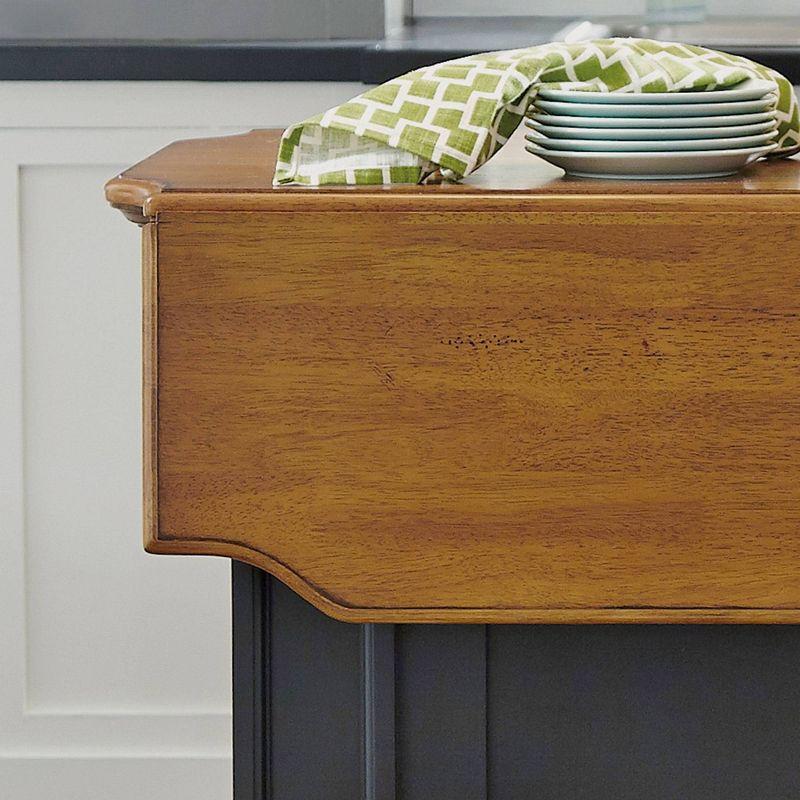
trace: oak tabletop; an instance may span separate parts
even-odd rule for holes
[[[503,197],[516,202],[549,198],[571,198],[573,202],[614,198],[651,202],[655,199],[707,203],[709,197],[729,198],[800,195],[800,161],[796,157],[755,163],[735,176],[714,179],[647,181],[572,178],[524,150],[521,129],[493,159],[462,182],[400,186],[273,187],[274,163],[282,130],[273,129],[215,138],[186,140],[173,143],[109,181],[105,191],[109,202],[140,222],[164,210],[198,211],[211,210],[239,210],[284,207],[289,209],[334,203],[344,207],[378,202],[395,209],[407,204],[452,202],[462,200],[470,204],[496,201]]]

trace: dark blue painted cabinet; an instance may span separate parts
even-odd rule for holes
[[[797,800],[800,796],[800,630],[794,626],[726,626],[353,625],[329,619],[264,572],[234,562],[234,800]]]

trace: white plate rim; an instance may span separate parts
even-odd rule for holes
[[[775,98],[759,100],[715,103],[699,103],[679,105],[673,104],[647,104],[633,105],[616,104],[602,105],[587,103],[550,101],[546,100],[534,102],[534,107],[543,111],[563,116],[601,117],[612,118],[639,118],[643,117],[662,118],[677,118],[710,116],[719,114],[732,115],[751,113],[764,113],[774,107]]]
[[[585,103],[598,104],[614,104],[618,101],[627,104],[650,104],[654,103],[679,104],[710,102],[728,102],[736,99],[747,100],[777,93],[777,86],[770,81],[760,78],[749,78],[733,88],[706,90],[687,90],[671,92],[621,92],[585,91],[570,89],[561,89],[542,86],[536,95],[548,100],[567,102],[580,102],[585,98]]]
[[[687,158],[695,155],[699,157],[703,156],[707,158],[719,158],[737,155],[741,156],[761,154],[772,151],[779,146],[776,142],[772,144],[748,148],[739,148],[728,150],[702,151],[704,150],[669,152],[625,151],[621,152],[555,151],[525,145],[526,150],[537,155],[567,157],[580,159],[625,160],[648,158],[660,159],[679,158]]]
[[[675,127],[722,127],[760,122],[778,119],[774,111],[735,115],[717,115],[690,117],[684,119],[676,118],[655,118],[641,117],[625,119],[620,117],[584,117],[534,113],[526,116],[544,124],[557,125],[564,127],[609,128],[613,127],[644,128]],[[620,119],[624,119],[624,125],[620,123]]]
[[[777,118],[747,125],[740,125],[701,127],[670,127],[655,129],[642,127],[620,128],[608,128],[574,127],[558,125],[550,125],[527,117],[524,122],[526,128],[550,135],[550,138],[566,139],[571,138],[589,141],[613,139],[614,136],[624,136],[619,141],[631,140],[649,133],[658,133],[665,140],[678,140],[682,132],[689,139],[735,138],[769,132],[777,130],[779,124]],[[664,136],[665,131],[670,135]],[[660,138],[654,136],[653,140]]]
[[[743,140],[761,140],[761,145],[754,141],[741,147],[729,144],[736,141],[736,137],[723,137],[706,139],[670,140],[606,140],[556,139],[544,137],[533,137],[529,134],[525,134],[525,140],[533,144],[537,144],[543,141],[551,141],[556,145],[548,149],[546,144],[542,146],[550,152],[574,152],[617,153],[635,152],[651,154],[664,151],[654,147],[640,150],[609,149],[591,150],[591,146],[599,147],[605,144],[622,145],[634,147],[638,144],[644,144],[661,145],[665,148],[672,147],[683,153],[696,152],[707,152],[711,154],[728,150],[742,150],[767,144],[766,139],[775,134],[773,132],[741,137],[738,137]],[[727,146],[716,148],[705,147],[701,148],[696,145],[715,141],[725,141]],[[561,144],[581,147],[583,149],[571,150],[567,147],[561,148]],[[695,145],[694,149],[683,145]]]

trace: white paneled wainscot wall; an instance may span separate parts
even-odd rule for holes
[[[0,797],[4,800],[225,800],[231,793],[229,563],[220,559],[146,555],[141,546],[140,309],[139,230],[104,203],[104,180],[174,139],[239,132],[255,127],[280,127],[345,100],[363,88],[344,83],[203,84],[199,83],[0,83],[0,454],[0,759]]]

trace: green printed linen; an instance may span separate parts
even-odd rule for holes
[[[455,181],[475,171],[502,147],[520,123],[539,86],[603,92],[653,92],[708,91],[732,87],[750,77],[766,79],[774,83],[778,121],[777,149],[770,156],[784,156],[800,151],[800,123],[797,100],[790,82],[778,73],[747,59],[695,46],[629,38],[616,38],[577,43],[551,43],[534,47],[474,55],[415,70],[368,91],[343,104],[288,128],[281,138],[274,185],[380,184],[417,183],[434,173]]]

